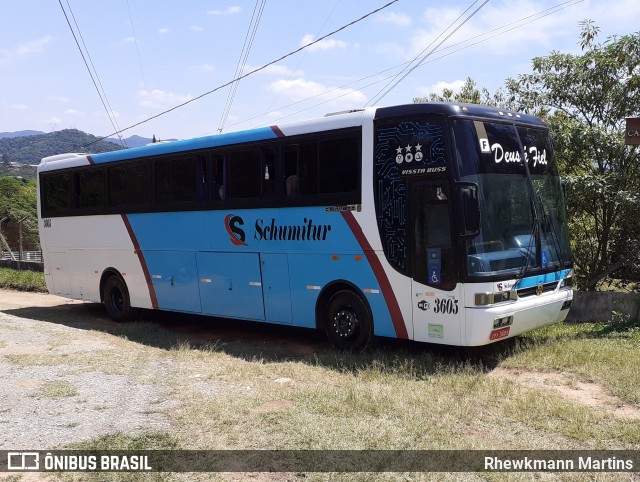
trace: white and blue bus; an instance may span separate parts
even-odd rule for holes
[[[172,311],[321,329],[336,347],[360,350],[378,336],[462,346],[483,345],[565,319],[572,301],[572,266],[562,189],[546,125],[539,118],[477,105],[420,103],[331,114],[321,119],[97,154],[64,154],[43,159],[38,169],[38,213],[47,287],[52,294],[104,304],[109,315],[116,321],[130,320],[139,308]]]

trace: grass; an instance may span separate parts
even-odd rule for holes
[[[87,450],[191,449],[204,450],[245,449],[291,449],[314,450],[357,449],[614,449],[640,450],[640,418],[622,416],[607,406],[589,405],[546,386],[531,386],[493,374],[495,367],[532,373],[560,372],[572,381],[597,385],[620,404],[636,407],[640,415],[640,330],[637,324],[621,318],[611,323],[557,324],[481,349],[461,350],[418,344],[386,343],[371,353],[341,354],[314,342],[304,352],[288,349],[296,335],[285,334],[283,343],[261,341],[259,337],[228,341],[222,338],[206,344],[195,344],[194,338],[155,321],[116,325],[111,333],[77,330],[74,337],[87,337],[87,347],[96,341],[108,342],[111,348],[74,353],[13,354],[4,358],[18,364],[68,365],[103,373],[117,373],[145,383],[168,385],[178,404],[166,412],[171,420],[171,431],[145,434],[112,434],[77,444],[71,448]],[[143,474],[85,474],[62,477],[66,480],[244,480],[243,474]],[[351,474],[288,474],[255,480],[396,480],[400,474],[355,473]],[[534,474],[458,474],[448,480],[530,480]],[[402,474],[402,480],[446,480],[447,474]],[[589,474],[565,473],[548,477],[560,480],[584,480]],[[617,480],[620,474],[590,474],[598,480]]]
[[[48,381],[43,384],[37,396],[39,396],[55,400],[64,398],[73,397],[78,394],[76,387],[72,384],[68,382],[64,381]]]
[[[8,268],[0,268],[0,288],[10,289],[22,291],[43,292],[47,292],[47,288],[45,282],[43,272],[36,272],[25,270],[16,270]]]

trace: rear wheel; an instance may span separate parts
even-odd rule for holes
[[[109,316],[116,322],[122,322],[130,320],[135,317],[136,310],[131,307],[129,293],[124,280],[118,276],[114,275],[108,278],[104,285],[103,292],[103,298],[106,310]]]
[[[325,331],[328,339],[335,347],[341,350],[361,351],[373,344],[373,321],[368,309],[361,297],[350,291],[343,290],[338,292],[331,297],[327,305]]]

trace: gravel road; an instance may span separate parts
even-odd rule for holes
[[[25,293],[0,290],[0,450],[48,450],[65,447],[72,443],[95,438],[99,436],[119,432],[133,433],[170,429],[170,423],[166,412],[177,404],[172,398],[170,387],[156,382],[163,377],[155,377],[153,383],[147,383],[129,374],[106,373],[90,364],[85,366],[77,361],[105,350],[113,354],[114,359],[122,358],[124,363],[129,363],[121,345],[102,331],[90,331],[87,326],[99,327],[110,323],[100,310],[48,294]],[[139,366],[139,373],[167,374],[167,380],[173,367],[165,362],[146,361],[147,366]],[[121,371],[130,374],[130,367]]]

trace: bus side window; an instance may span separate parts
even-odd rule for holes
[[[101,169],[89,169],[85,168],[74,173],[76,202],[76,207],[80,209],[99,208],[104,207],[104,171]]]
[[[49,215],[53,213],[58,213],[67,211],[72,208],[71,185],[71,180],[69,172],[65,173],[46,174],[42,175],[43,187],[43,211]]]
[[[319,146],[319,187],[318,191],[321,193],[344,193],[357,191],[360,184],[360,148],[356,137],[344,137],[343,138],[329,139],[320,141]]]
[[[226,195],[230,198],[249,198],[260,197],[261,193],[261,181],[264,175],[261,159],[261,153],[259,149],[247,149],[230,152],[228,162],[228,173],[226,187]]]
[[[262,149],[263,164],[262,171],[263,171],[262,180],[262,197],[274,197],[274,191],[275,168],[276,156],[276,149],[272,147]]]
[[[283,165],[284,187],[284,192],[287,198],[295,198],[301,195],[300,191],[298,169],[298,145],[296,144],[284,146],[283,153]]]
[[[212,198],[214,201],[225,200],[224,174],[224,155],[220,153],[214,153],[211,160],[212,166],[211,170],[212,172]]]
[[[115,165],[107,168],[108,194],[108,204],[112,207],[119,207],[124,210],[141,205],[151,204],[152,194],[152,171],[150,161],[143,161],[141,162],[125,163],[121,165]]]
[[[187,202],[194,202],[198,200],[198,194],[200,187],[200,179],[198,175],[198,162],[196,157],[180,157],[176,158],[160,159],[156,161],[155,183],[156,185],[156,199],[158,203],[170,205],[174,203]]]

